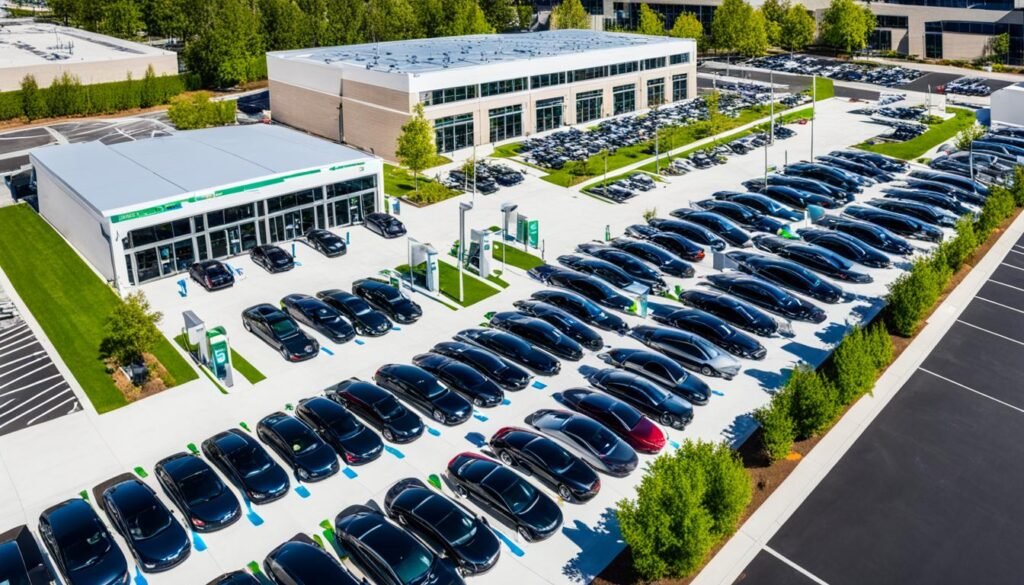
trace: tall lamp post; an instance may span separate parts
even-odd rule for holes
[[[519,205],[509,202],[501,204],[502,220],[502,273],[506,274],[506,253],[508,241],[509,220],[512,215],[517,209]]]
[[[463,281],[464,263],[465,237],[465,216],[466,212],[473,209],[474,205],[472,202],[459,204],[459,248],[458,253],[459,275],[459,299],[460,305],[464,300],[464,285]]]
[[[817,76],[815,75],[812,79],[812,113],[810,133],[810,160],[814,161],[814,129],[816,114],[816,82]]]

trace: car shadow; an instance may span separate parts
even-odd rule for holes
[[[785,368],[777,372],[748,368],[744,370],[744,374],[757,380],[761,388],[767,393],[772,394],[783,386],[791,373],[791,368]]]
[[[605,567],[624,547],[618,522],[614,510],[606,508],[595,525],[591,526],[579,520],[574,520],[571,526],[563,524],[562,533],[581,550],[561,568],[563,576],[574,583],[590,583]]]
[[[796,341],[791,341],[782,346],[783,350],[794,355],[801,361],[816,367],[822,363],[827,357],[831,350],[812,347]]]
[[[723,436],[733,448],[738,448],[756,429],[758,424],[751,413],[743,413],[735,418],[729,426],[722,431]]]

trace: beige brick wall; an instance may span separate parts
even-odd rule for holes
[[[156,55],[82,63],[53,63],[16,67],[0,67],[0,91],[19,90],[22,79],[27,75],[33,75],[39,87],[45,88],[66,72],[77,77],[83,85],[121,81],[126,80],[129,72],[134,79],[141,79],[145,74],[147,69],[151,64],[156,75],[178,75],[177,56],[172,55]]]
[[[339,120],[340,116],[339,110],[341,99],[335,96],[271,80],[269,83],[272,118],[276,121],[313,134],[336,141],[341,141]]]
[[[342,100],[342,113],[344,125],[344,134],[343,139],[346,144],[371,152],[388,160],[395,160],[396,141],[400,133],[401,127],[410,116],[410,114],[377,107],[373,105],[350,99],[346,96]]]
[[[943,42],[943,58],[957,60],[972,60],[987,53],[992,37],[983,35],[963,34],[946,32],[942,34]]]
[[[347,98],[380,106],[400,111],[410,111],[414,102],[418,100],[418,96],[411,96],[406,92],[366,84],[347,79],[342,79],[341,95]]]

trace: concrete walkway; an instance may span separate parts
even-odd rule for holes
[[[920,365],[955,322],[962,308],[971,301],[1024,231],[1024,213],[1011,225],[989,252],[937,309],[914,341],[886,371],[878,381],[872,393],[859,400],[800,463],[793,472],[732,537],[694,580],[693,585],[731,585],[759,552],[766,549],[768,542],[850,448]],[[858,554],[854,549],[849,554]]]

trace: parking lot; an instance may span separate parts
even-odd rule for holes
[[[1019,579],[1014,562],[1024,531],[1016,520],[1024,513],[1018,487],[1024,479],[1019,463],[1024,456],[1021,416],[1024,412],[1024,395],[1019,391],[1024,353],[1024,238],[1020,239],[927,358],[839,462],[769,542],[736,582],[766,584],[817,583],[842,584],[927,582],[940,583],[1010,583]]]
[[[300,266],[284,274],[270,275],[243,256],[228,261],[242,276],[232,289],[209,293],[191,284],[184,298],[175,279],[158,280],[143,287],[154,307],[165,314],[161,327],[169,336],[182,330],[181,311],[192,310],[210,325],[225,325],[234,348],[268,377],[253,387],[241,379],[226,397],[201,380],[102,416],[71,417],[0,438],[0,488],[18,496],[0,501],[0,526],[35,523],[40,510],[138,466],[159,494],[152,472],[154,462],[242,422],[252,430],[261,418],[276,410],[283,410],[337,382],[353,376],[368,379],[384,363],[404,363],[462,329],[479,325],[490,311],[505,310],[543,286],[512,267],[503,276],[510,286],[499,294],[458,312],[417,294],[425,316],[380,338],[361,338],[338,346],[313,333],[327,351],[308,361],[294,365],[241,327],[241,310],[262,301],[275,304],[288,293],[312,293],[329,288],[349,288],[353,281],[407,262],[406,240],[383,240],[359,226],[340,231],[350,239],[348,255],[329,260],[301,243],[294,245]],[[461,451],[480,451],[479,444],[504,425],[522,425],[525,417],[539,408],[557,408],[556,392],[585,385],[584,372],[604,366],[591,351],[578,363],[565,362],[559,376],[536,378],[541,383],[507,395],[508,404],[478,411],[465,424],[447,428],[431,421],[425,436],[407,445],[390,445],[381,460],[337,474],[321,483],[303,484],[277,502],[252,508],[254,513],[221,532],[204,535],[188,561],[168,573],[145,575],[148,583],[205,583],[221,573],[261,561],[270,550],[297,533],[323,535],[322,524],[350,504],[381,501],[384,493],[397,479],[441,474],[450,458]],[[683,177],[673,177],[619,206],[540,181],[538,169],[526,168],[523,182],[491,196],[476,195],[474,208],[467,216],[467,226],[478,229],[501,224],[500,204],[513,200],[523,213],[540,222],[541,253],[550,261],[587,241],[618,234],[652,208],[661,216],[721,189],[740,189],[740,181],[763,175],[763,156],[747,156]],[[695,408],[695,420],[683,431],[667,431],[670,446],[688,438],[741,442],[754,427],[748,413],[768,400],[770,391],[780,385],[785,371],[798,363],[819,363],[849,327],[877,313],[886,284],[898,275],[899,269],[865,269],[875,277],[872,284],[849,285],[856,296],[843,303],[825,306],[827,318],[823,324],[793,322],[794,338],[762,338],[768,356],[758,363],[744,360],[742,373],[730,381],[706,378],[713,392],[709,405]],[[540,543],[517,542],[514,529],[491,516],[492,525],[506,540],[499,563],[481,582],[580,583],[594,577],[623,547],[611,510],[618,499],[631,496],[640,472],[621,478],[602,476],[600,494],[587,504],[560,503],[565,519],[561,532]],[[858,105],[834,100],[819,104],[814,141],[817,155],[858,142],[878,133],[878,127],[849,112]],[[447,251],[457,232],[460,203],[475,199],[468,194],[422,209],[403,208],[401,216],[412,237]],[[794,126],[797,136],[768,148],[770,164],[810,157],[810,127]],[[668,279],[688,289],[713,271],[709,257],[696,265],[696,279]],[[641,348],[637,341],[603,332],[606,345]],[[640,324],[640,317],[626,317],[629,324]],[[860,196],[871,197],[877,185]]]

